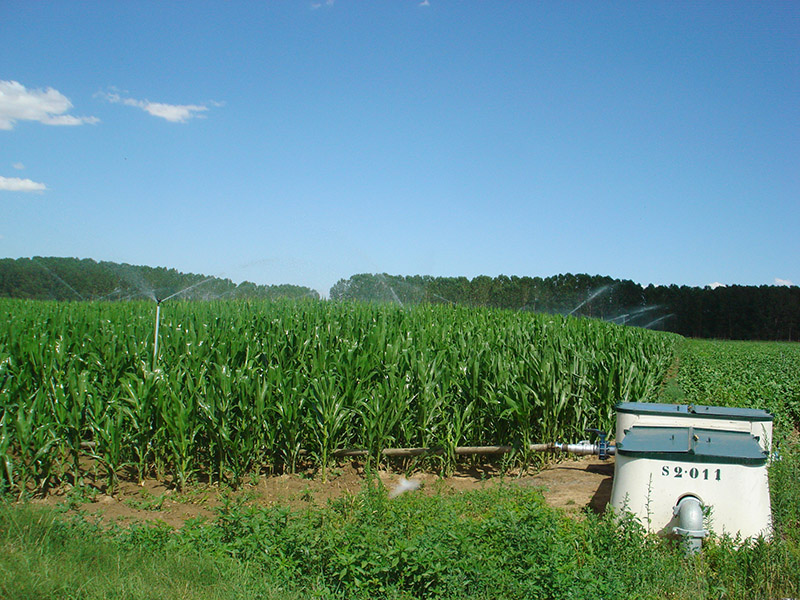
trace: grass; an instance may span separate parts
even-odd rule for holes
[[[687,558],[675,542],[646,534],[637,522],[590,514],[578,522],[547,506],[537,489],[498,485],[469,493],[428,496],[407,494],[391,501],[382,485],[375,480],[354,496],[345,496],[320,508],[253,507],[232,500],[222,506],[213,520],[188,521],[180,530],[162,524],[104,528],[83,517],[70,520],[33,505],[5,505],[0,512],[0,597],[9,600],[28,598],[450,598],[454,599],[525,598],[790,598],[800,594],[800,549],[796,507],[778,508],[775,540],[744,543],[726,538],[711,540],[700,557]],[[775,495],[795,498],[799,486],[796,472],[800,450],[796,444],[772,474]]]
[[[56,512],[28,505],[12,507],[7,505],[0,508],[0,596],[6,600],[56,598],[64,600],[91,599],[204,599],[208,600],[242,598],[280,599],[290,597],[272,592],[254,581],[243,562],[190,552],[171,553],[155,552],[147,546],[136,547],[84,520],[67,521]]]

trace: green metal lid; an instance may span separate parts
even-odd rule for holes
[[[701,462],[757,465],[766,464],[767,452],[761,448],[756,437],[749,433],[689,427],[663,427],[633,426],[622,441],[616,444],[617,454],[634,458],[645,458],[691,462]]]
[[[616,412],[649,415],[663,415],[667,416],[721,419],[748,421],[773,421],[773,416],[766,411],[758,409],[731,407],[696,405],[667,404],[636,402],[626,402],[616,405]]]

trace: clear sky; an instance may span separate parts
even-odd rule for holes
[[[144,2],[1,0],[0,9],[0,257],[67,256],[159,266],[265,284],[292,283],[327,292],[338,279],[362,272],[456,276],[587,273],[658,284],[800,284],[800,2],[514,2],[434,0],[327,0]]]

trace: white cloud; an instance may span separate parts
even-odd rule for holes
[[[17,121],[27,120],[39,122],[48,125],[70,125],[93,124],[100,121],[95,117],[76,117],[65,113],[74,107],[68,98],[53,88],[41,89],[28,89],[17,81],[6,81],[0,80],[0,130],[11,130]]]
[[[786,279],[776,278],[778,277],[774,278],[774,285],[779,286],[792,286],[794,285],[792,281]]]
[[[41,192],[47,190],[46,184],[35,182],[29,179],[25,179],[12,177],[9,178],[0,176],[0,191],[34,192]]]
[[[714,282],[709,284],[708,283],[708,287],[712,288],[710,289],[715,289],[719,287],[726,287],[726,285],[722,283],[718,282]]]
[[[24,164],[20,162],[17,162],[12,165],[14,169],[19,170],[23,170],[25,169],[25,165]]]
[[[154,103],[147,102],[137,104],[150,114],[154,116],[160,117],[172,122],[184,122],[189,119],[198,116],[196,112],[203,112],[208,110],[207,106],[193,105],[172,105],[161,103]]]
[[[142,109],[153,116],[159,117],[171,122],[185,122],[193,118],[204,118],[202,114],[210,109],[205,105],[175,105],[123,97],[114,91],[106,93],[99,94],[108,101],[114,103],[118,103]],[[215,102],[211,102],[212,106],[221,106],[223,103]]]
[[[430,4],[429,0],[422,0],[424,1],[420,2],[418,6],[423,7],[429,7],[430,5]]]

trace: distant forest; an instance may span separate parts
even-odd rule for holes
[[[596,318],[623,324],[669,331],[690,337],[747,340],[797,340],[800,336],[800,286],[720,286],[715,289],[672,285],[643,287],[635,282],[602,276],[564,274],[545,278],[536,277],[480,276],[471,280],[465,277],[393,276],[385,274],[360,274],[338,281],[329,292],[331,300],[353,300],[410,304],[423,302],[463,304]]]
[[[124,300],[149,299],[157,301],[172,297],[181,299],[204,300],[223,298],[260,298],[267,299],[290,298],[319,298],[318,292],[307,287],[291,285],[258,285],[246,281],[237,285],[230,280],[203,275],[187,273],[161,267],[156,268],[109,262],[99,262],[89,259],[50,257],[35,257],[15,259],[0,259],[0,297],[7,297],[52,300]]]
[[[564,274],[550,277],[480,276],[470,279],[463,277],[399,276],[384,274],[358,274],[338,282],[330,289],[330,300],[338,301],[386,302],[407,305],[422,303],[446,303],[560,314],[601,319],[617,323],[675,332],[690,337],[749,340],[797,340],[800,336],[800,286],[721,286],[714,289],[672,285],[643,287],[635,282],[602,276]],[[319,299],[319,293],[307,287],[292,285],[259,285],[249,282],[235,283],[230,280],[167,269],[73,258],[35,257],[15,259],[0,259],[0,297],[75,301],[165,299],[207,300],[220,298]]]

